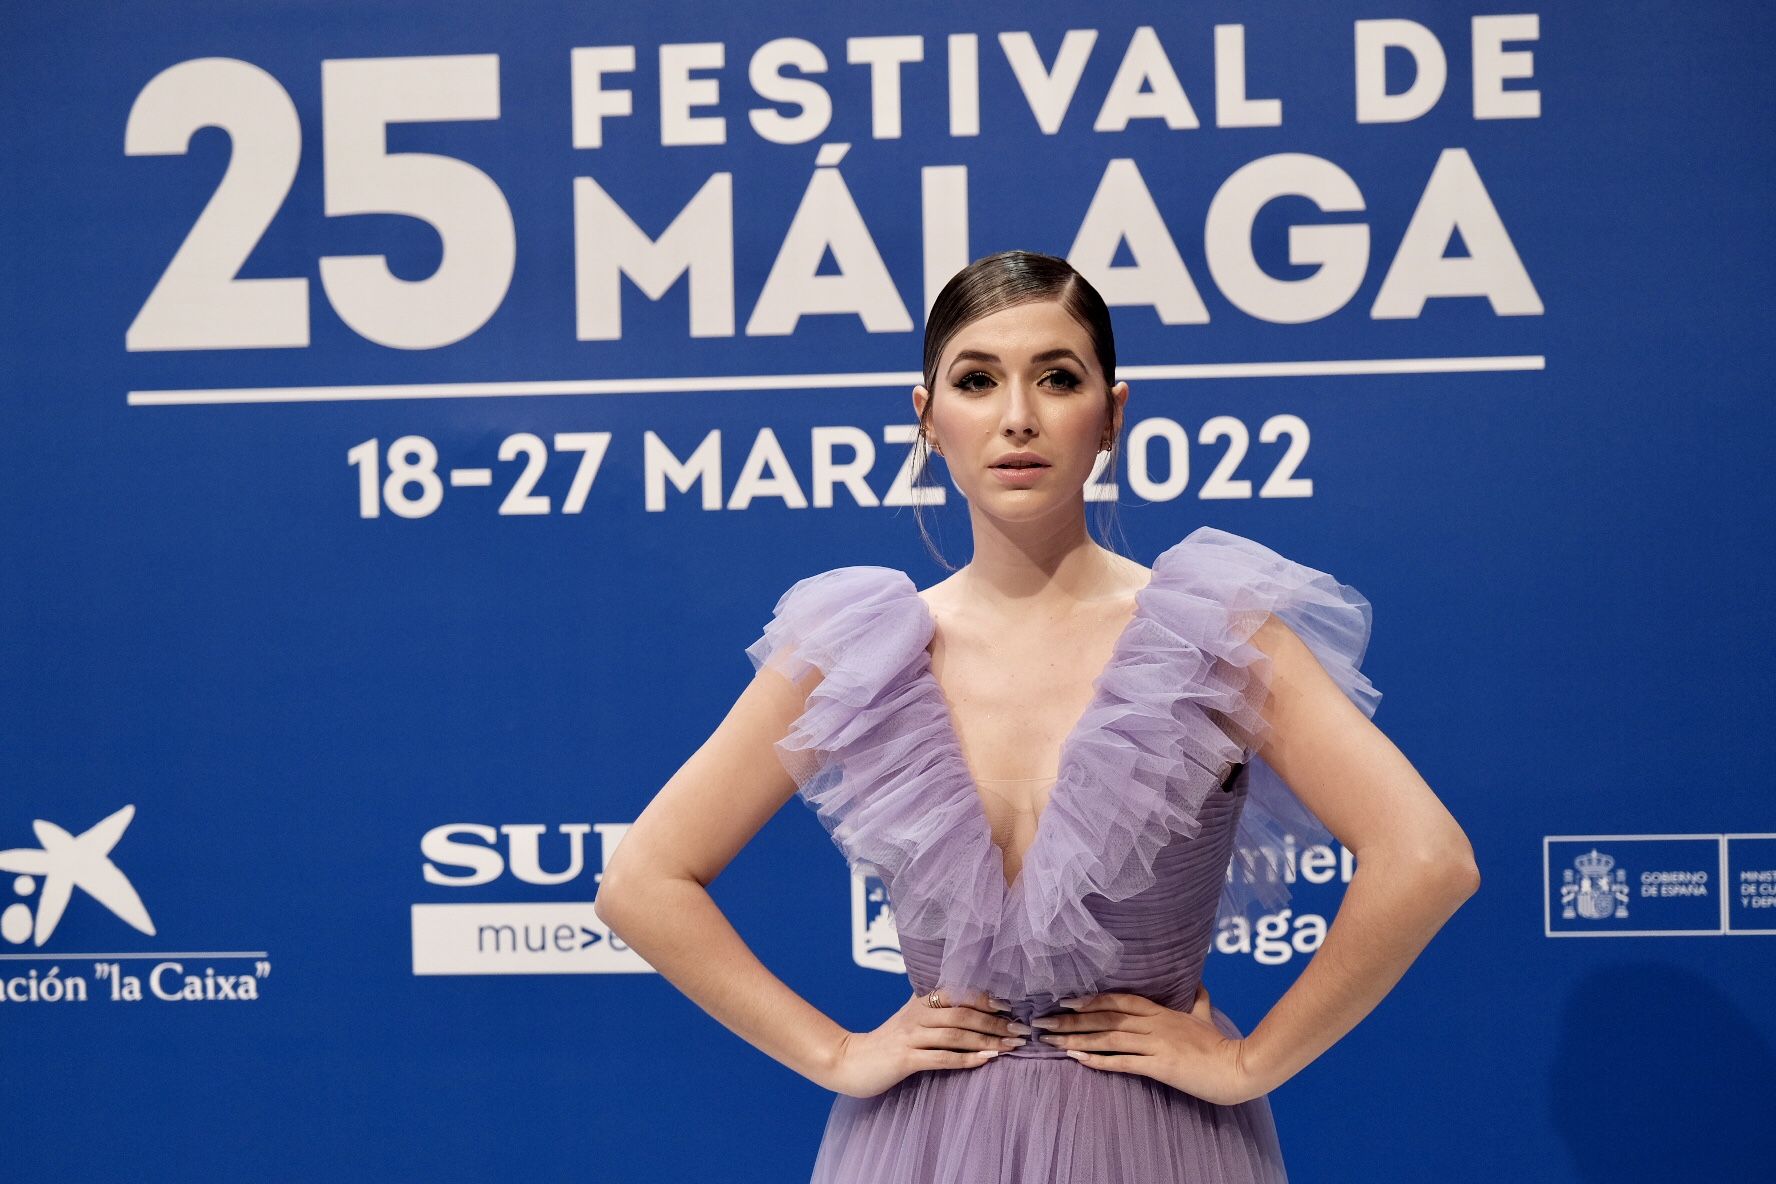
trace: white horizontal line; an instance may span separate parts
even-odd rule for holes
[[[214,958],[264,958],[269,956],[266,951],[176,951],[171,952],[105,953],[6,954],[0,954],[0,960],[62,961],[76,959],[153,959],[209,957]]]
[[[1713,833],[1636,834],[1573,835],[1544,835],[1544,846],[1551,842],[1636,841],[1703,840],[1719,840],[1724,836],[1717,832]],[[1723,837],[1776,837],[1756,835],[1735,835]]]
[[[1117,366],[1118,379],[1194,379],[1338,376],[1351,375],[1512,371],[1545,369],[1545,358],[1541,355],[1507,355],[1502,356],[1366,359],[1343,359],[1218,363],[1195,363]]]
[[[147,406],[539,396],[708,392],[826,388],[881,388],[911,386],[924,381],[918,371],[811,374],[742,375],[525,381],[154,390],[128,392],[127,405]],[[1118,379],[1145,380],[1256,378],[1544,370],[1543,355],[1502,356],[1195,363],[1118,366]]]
[[[1549,938],[1663,937],[1726,936],[1735,936],[1774,932],[1769,930],[1752,930],[1691,929],[1687,930],[1620,930],[1576,931],[1546,930],[1544,935]]]

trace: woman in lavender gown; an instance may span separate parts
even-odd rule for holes
[[[1110,317],[1098,293],[1062,259],[1017,250],[983,258],[956,275],[935,301],[926,330],[924,382],[913,391],[921,444],[944,458],[974,527],[972,562],[926,590],[893,567],[842,566],[796,581],[749,652],[757,674],[720,726],[639,817],[608,864],[596,905],[601,918],[676,986],[744,1039],[837,1094],[813,1165],[814,1184],[1266,1184],[1287,1179],[1267,1095],[1350,1030],[1374,1007],[1479,882],[1468,839],[1400,751],[1370,721],[1381,696],[1361,670],[1372,608],[1357,590],[1237,534],[1201,526],[1161,553],[1150,570],[1097,544],[1086,529],[1084,489],[1102,452],[1111,477],[1129,386],[1116,380]],[[847,1032],[768,972],[720,915],[704,888],[787,797],[800,793],[848,860],[884,882],[913,993],[879,1028]],[[1249,1035],[1211,1003],[1201,973],[1218,925],[1249,926],[1253,906],[1274,911],[1288,899],[1285,839],[1299,849],[1334,837],[1361,857],[1342,906],[1304,972]]]

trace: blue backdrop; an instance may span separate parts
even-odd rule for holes
[[[0,20],[4,568],[0,570],[0,1157],[18,1179],[805,1180],[831,1096],[743,1044],[602,931],[588,903],[622,829],[714,726],[751,673],[743,651],[793,580],[840,563],[887,563],[934,582],[909,506],[924,497],[958,563],[967,528],[955,491],[905,472],[925,308],[968,260],[1013,246],[1067,255],[1112,302],[1130,401],[1121,515],[1129,551],[1143,562],[1206,521],[1354,583],[1376,606],[1367,670],[1385,696],[1377,717],[1473,837],[1484,885],[1371,1017],[1272,1097],[1291,1170],[1301,1181],[1746,1179],[1770,1171],[1776,856],[1769,784],[1770,402],[1771,15],[1747,5],[1654,3],[1510,9],[1397,4],[802,5],[156,4],[13,7]],[[845,1026],[872,1028],[906,997],[890,923],[801,803],[791,802],[712,888],[766,965]],[[1226,941],[1206,974],[1216,1002],[1249,1031],[1312,954],[1297,925],[1336,912],[1344,874],[1302,888],[1277,940]]]

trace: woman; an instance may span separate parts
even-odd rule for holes
[[[1479,881],[1467,837],[1405,758],[1370,721],[1380,695],[1358,668],[1369,634],[1370,604],[1353,589],[1236,534],[1200,527],[1145,568],[1096,544],[1086,530],[1084,488],[1102,452],[1114,452],[1127,400],[1103,300],[1064,260],[1016,250],[978,260],[949,281],[928,318],[924,382],[912,391],[923,443],[943,457],[969,508],[975,544],[971,563],[927,590],[891,567],[840,567],[796,582],[748,653],[758,672],[722,723],[638,818],[609,862],[597,901],[599,916],[663,975],[734,1033],[837,1094],[812,1175],[817,1184],[1160,1184],[1177,1181],[1254,1184],[1287,1178],[1266,1095],[1334,1043],[1374,1007]],[[847,1032],[792,991],[752,956],[703,888],[798,788],[852,865],[883,877],[914,994],[873,1032]],[[1334,923],[1296,982],[1248,1036],[1211,1004],[1200,975],[1218,920],[1241,925],[1252,902],[1274,908],[1288,898],[1276,866],[1286,833],[1303,843],[1329,839],[1326,827],[1360,859]]]

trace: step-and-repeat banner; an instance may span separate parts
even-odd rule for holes
[[[1747,1179],[1772,1170],[1776,826],[1769,788],[1770,369],[1771,16],[1738,5],[938,5],[309,3],[16,6],[2,18],[0,568],[0,1160],[16,1180],[805,1180],[832,1096],[733,1037],[606,930],[591,907],[603,869],[637,813],[717,723],[753,673],[744,653],[790,582],[841,563],[882,563],[936,581],[913,511],[965,562],[966,508],[941,473],[909,470],[924,315],[941,284],[972,259],[1014,246],[1066,256],[1111,303],[1130,400],[1121,470],[1089,493],[1120,502],[1118,546],[1144,562],[1204,522],[1242,533],[1358,587],[1376,606],[1367,670],[1385,696],[1377,717],[1473,837],[1484,886],[1359,1029],[1272,1095],[1292,1174],[1303,1181]],[[711,887],[717,902],[772,971],[848,1028],[874,1028],[909,991],[880,885],[852,876],[808,809],[792,799]],[[1205,981],[1248,1032],[1317,949],[1354,866],[1340,847],[1301,852],[1291,907],[1218,935]]]

